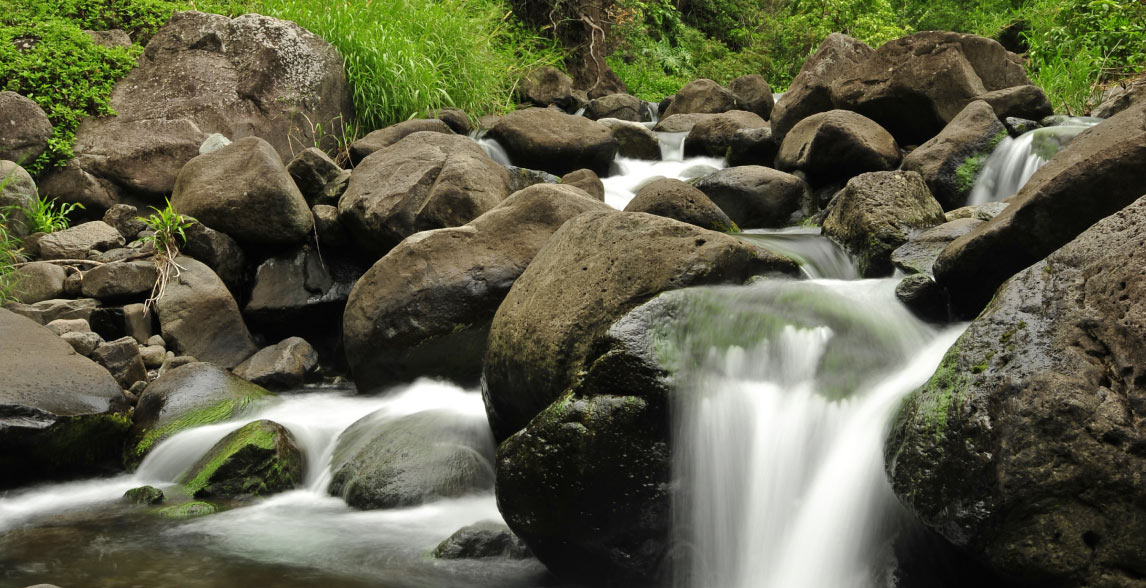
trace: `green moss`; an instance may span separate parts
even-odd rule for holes
[[[911,402],[915,404],[916,420],[922,420],[928,430],[934,433],[937,438],[946,435],[949,415],[953,405],[962,397],[967,384],[967,378],[959,372],[958,361],[961,350],[961,340],[949,349],[931,379],[912,394]]]
[[[217,423],[240,415],[253,400],[261,396],[261,394],[251,394],[242,398],[225,400],[213,406],[198,410],[192,411],[161,427],[146,431],[141,439],[134,448],[130,457],[136,461],[140,460],[159,442],[181,431],[199,426]]]
[[[148,505],[154,505],[162,503],[165,499],[163,491],[152,486],[144,486],[131,489],[125,492],[124,497],[135,504]]]
[[[1008,345],[1015,334],[1026,327],[1025,321],[1020,321],[1020,322],[1007,329],[1000,337],[999,342],[1002,345]]]
[[[111,413],[61,418],[51,427],[36,448],[39,459],[61,466],[98,464],[105,461],[116,462],[115,456],[121,449],[131,427],[131,420],[128,415]]]
[[[979,174],[989,155],[989,153],[980,153],[966,158],[963,162],[956,170],[956,188],[962,192],[968,192],[973,188]]]
[[[160,515],[168,518],[179,519],[192,518],[212,514],[220,510],[217,506],[207,502],[194,501],[177,505],[169,506],[158,511]]]
[[[230,459],[241,450],[249,446],[271,451],[275,450],[277,438],[274,432],[265,428],[262,421],[257,421],[248,424],[228,436],[226,445],[218,450],[213,449],[210,454],[210,459],[199,469],[194,477],[185,484],[191,494],[196,495],[206,487],[212,476]]]

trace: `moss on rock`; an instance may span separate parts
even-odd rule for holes
[[[292,489],[303,480],[303,463],[302,454],[288,431],[280,425],[271,421],[262,420],[250,423],[231,433],[216,444],[184,477],[184,483],[189,493],[196,498],[212,496],[262,495]]]

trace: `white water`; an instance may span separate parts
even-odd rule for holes
[[[1025,133],[1016,138],[1005,137],[988,158],[975,183],[968,201],[969,206],[1002,200],[1016,194],[1037,170],[1048,162],[1047,150],[1037,148],[1040,141],[1056,153],[1076,136],[1096,123],[1086,119],[1070,119],[1060,125],[1036,129]]]
[[[676,468],[686,492],[676,506],[677,540],[690,551],[689,564],[676,572],[677,585],[698,588],[873,588],[887,585],[889,544],[905,519],[883,473],[882,446],[889,419],[902,397],[930,377],[943,354],[963,329],[956,328],[937,333],[915,319],[894,299],[895,280],[837,281],[818,280],[792,286],[792,295],[811,288],[838,296],[858,314],[895,327],[896,340],[888,347],[887,367],[843,398],[825,396],[818,388],[826,364],[821,362],[837,334],[829,326],[786,326],[773,338],[748,349],[734,347],[722,353],[710,352],[707,363],[690,380],[677,411]],[[764,288],[783,291],[787,286],[771,284]],[[807,323],[798,316],[792,317],[794,323]]]
[[[852,260],[840,246],[830,239],[821,237],[820,228],[791,227],[782,229],[750,229],[735,235],[740,238],[751,242],[796,260],[807,277],[814,278],[853,280],[860,277]]]

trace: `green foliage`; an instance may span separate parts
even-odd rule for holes
[[[17,277],[14,273],[16,264],[23,261],[21,250],[21,241],[11,234],[8,229],[8,221],[10,216],[14,211],[14,207],[0,208],[0,305],[11,300],[13,292],[17,284]],[[12,178],[12,171],[0,180],[0,194]]]
[[[138,240],[142,243],[154,243],[158,256],[174,259],[178,255],[180,244],[186,241],[185,229],[193,225],[195,221],[178,213],[168,198],[165,208],[161,209],[155,207],[151,207],[155,212],[147,217],[136,217],[142,222],[154,233]]]
[[[84,209],[83,205],[79,203],[61,203],[40,194],[25,212],[29,227],[32,232],[50,233],[66,229],[70,226],[68,215],[77,209]]]

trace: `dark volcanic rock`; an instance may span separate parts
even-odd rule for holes
[[[155,306],[164,338],[176,353],[190,355],[226,368],[233,368],[257,351],[233,297],[219,278],[209,267],[191,258],[181,256],[175,260],[182,268],[177,275],[171,277],[163,293],[156,302]]]
[[[693,114],[697,113],[714,114],[720,113],[735,109],[737,105],[736,97],[730,90],[709,79],[697,79],[684,86],[676,95],[668,108],[661,115],[666,118],[675,114]]]
[[[932,194],[946,210],[957,209],[966,203],[980,171],[999,142],[1007,136],[1007,131],[989,104],[983,101],[977,101],[970,104],[946,125],[940,133],[910,153],[903,161],[903,169],[920,173]]]
[[[432,132],[446,134],[453,134],[452,130],[443,121],[436,119],[416,119],[406,121],[381,129],[372,132],[351,144],[350,149],[351,161],[356,165],[369,155],[385,148],[416,132]]]
[[[735,97],[737,109],[752,112],[764,119],[768,119],[774,107],[774,99],[772,90],[763,76],[754,74],[739,77],[733,80],[728,84],[728,88]]]
[[[676,179],[660,178],[643,186],[625,208],[625,212],[642,212],[673,219],[708,229],[723,232],[739,230],[735,223],[707,196],[695,187],[685,182]]]
[[[9,91],[0,91],[0,126],[4,131],[0,136],[0,160],[5,160],[30,165],[46,150],[53,131],[52,126],[46,114],[35,102],[19,94]]]
[[[750,165],[726,168],[697,180],[693,185],[705,194],[741,228],[782,227],[791,223],[794,214],[798,212],[810,193],[810,187],[796,176],[761,166]]]
[[[464,527],[439,544],[432,553],[435,558],[444,559],[472,559],[493,557],[515,559],[523,559],[531,556],[529,549],[506,525],[490,521],[485,521]]]
[[[602,176],[608,175],[610,165],[618,150],[618,143],[609,129],[595,121],[547,109],[534,108],[511,113],[501,118],[488,135],[501,143],[515,163],[531,169],[537,169],[560,175],[583,168],[589,169]]]
[[[842,110],[833,110],[810,116],[793,127],[784,138],[776,159],[777,168],[787,171],[799,170],[808,174],[812,183],[818,186],[837,180],[845,180],[864,172],[893,170],[898,166],[902,157],[899,147],[892,135],[872,120],[856,113]]]
[[[734,110],[711,116],[697,122],[688,133],[684,144],[685,156],[693,156],[704,155],[724,158],[737,132],[746,129],[760,129],[768,127],[768,122],[755,113],[738,110]]]
[[[799,121],[817,113],[832,110],[831,85],[836,79],[848,73],[874,51],[861,41],[840,33],[832,33],[825,38],[815,53],[806,59],[799,73],[790,85],[788,90],[775,105],[770,118],[772,133],[778,144]]]
[[[229,434],[213,446],[181,479],[194,498],[217,497],[260,496],[289,490],[299,486],[304,480],[304,456],[290,432],[281,425],[270,420],[258,420],[250,423]]]

